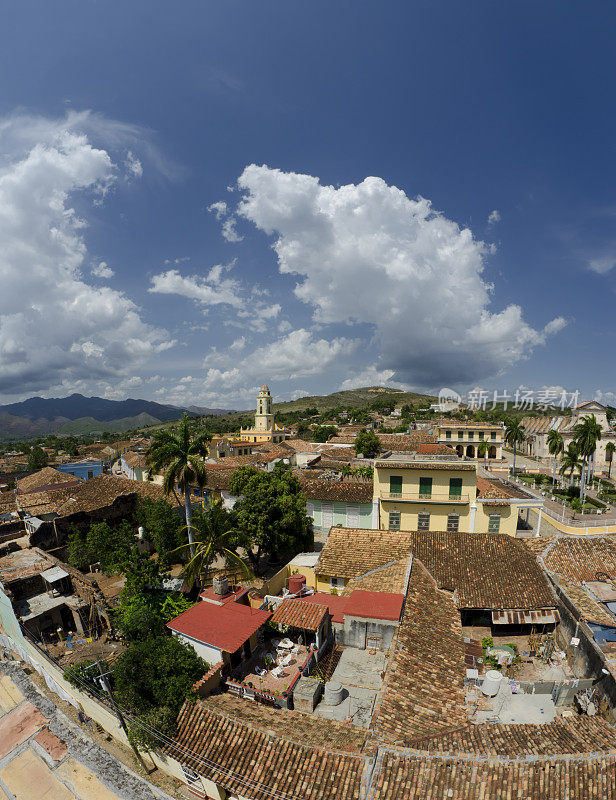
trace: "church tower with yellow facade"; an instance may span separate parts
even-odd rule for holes
[[[258,393],[254,428],[241,429],[240,434],[241,441],[254,442],[281,442],[289,435],[285,427],[276,425],[274,421],[274,415],[272,411],[272,397],[269,389],[267,385],[263,384]]]

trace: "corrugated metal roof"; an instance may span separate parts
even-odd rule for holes
[[[560,619],[558,611],[554,609],[526,610],[509,610],[498,610],[492,611],[492,620],[494,624],[509,624],[513,625],[528,624],[556,624]]]

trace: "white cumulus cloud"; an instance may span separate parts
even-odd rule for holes
[[[543,330],[536,330],[527,323],[518,304],[492,310],[492,286],[482,278],[488,247],[463,228],[434,210],[425,198],[410,199],[403,191],[373,176],[357,185],[323,186],[315,177],[250,164],[237,181],[243,196],[236,212],[273,237],[280,272],[300,276],[294,292],[299,299],[312,306],[316,323],[368,324],[382,355],[377,369],[390,371],[397,382],[428,388],[445,384],[464,384],[506,371],[565,323],[560,318],[547,324]]]
[[[0,392],[12,395],[80,381],[89,381],[130,374],[153,354],[170,345],[168,334],[145,323],[137,306],[124,293],[105,287],[93,287],[83,278],[81,270],[88,255],[85,234],[88,222],[72,206],[73,195],[80,194],[80,208],[85,209],[87,198],[100,198],[114,182],[118,173],[109,150],[92,144],[89,133],[100,141],[107,135],[114,146],[128,133],[122,125],[86,115],[72,115],[60,120],[41,117],[12,115],[0,120],[0,221],[0,271],[4,280],[0,297]]]
[[[488,223],[489,225],[493,225],[497,223],[501,220],[501,216],[499,211],[495,208],[490,214],[488,218]]]
[[[100,261],[97,265],[93,266],[91,270],[91,274],[95,277],[103,279],[108,279],[114,277],[114,270],[109,267],[105,261]]]

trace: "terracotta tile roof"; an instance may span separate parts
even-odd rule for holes
[[[556,603],[546,577],[533,556],[520,540],[500,534],[433,532],[412,532],[410,536],[413,555],[420,559],[434,577],[439,587],[456,592],[456,603],[459,608],[511,609],[536,609],[556,607]]]
[[[51,467],[46,467],[30,475],[17,481],[17,486],[18,492],[28,492],[50,487],[52,484],[81,482],[76,476],[61,472]]]
[[[404,557],[409,552],[421,560],[434,577],[439,587],[456,593],[456,603],[459,608],[512,609],[528,609],[555,608],[556,604],[547,580],[535,559],[521,540],[499,534],[477,534],[438,532],[383,531],[352,529],[337,526],[332,528],[316,568],[317,573],[336,577],[355,578]]]
[[[465,656],[460,617],[451,598],[437,588],[431,575],[418,559],[414,557],[402,619],[394,641],[394,653],[387,672],[382,700],[376,707],[372,722],[380,737],[408,745],[416,738],[439,733],[468,722],[463,683],[465,675]]]
[[[285,447],[296,452],[305,452],[317,454],[323,445],[322,443],[315,443],[300,439],[286,439],[284,442]]]
[[[353,447],[330,446],[322,445],[319,451],[322,459],[348,462],[358,457]]]
[[[143,469],[147,468],[147,460],[146,455],[135,452],[129,451],[122,457],[127,466],[132,469],[138,468],[139,469]]]
[[[368,481],[336,480],[315,480],[303,470],[298,476],[304,493],[308,499],[315,499],[329,501],[335,501],[355,503],[368,503],[373,501],[373,483]]]
[[[230,653],[234,652],[246,642],[271,616],[270,612],[233,602],[219,605],[202,600],[166,624],[172,630]]]
[[[255,452],[247,455],[242,455],[221,457],[216,459],[216,464],[222,466],[231,466],[235,467],[248,466],[270,463],[279,459],[289,458],[289,452],[285,450],[279,449],[275,451],[264,453]]]
[[[551,546],[545,542],[543,561],[546,568],[550,571],[555,572],[573,583],[580,585],[584,581],[592,581],[597,580],[597,573],[606,573],[611,579],[616,579],[616,536],[611,535],[587,538],[575,537],[559,537]]]
[[[558,718],[552,723],[538,725],[530,724],[512,725],[500,724],[478,725],[470,724],[457,730],[437,736],[425,738],[415,743],[413,749],[417,752],[454,753],[462,755],[519,756],[533,755],[550,756],[581,753],[616,752],[616,728],[599,717],[577,716],[573,719]]]
[[[440,443],[435,444],[433,443],[425,443],[416,445],[416,452],[421,455],[451,455],[455,454],[454,448],[446,444]]]
[[[607,611],[603,605],[592,598],[587,593],[583,588],[561,578],[560,583],[563,589],[579,611],[580,611],[582,620],[612,627],[616,627],[616,619]]]
[[[39,574],[45,570],[54,566],[54,562],[50,559],[42,552],[35,548],[31,548],[23,550],[18,550],[0,558],[0,582],[7,584],[15,580],[28,578]]]
[[[583,760],[572,760],[568,756],[557,760],[545,759],[529,762],[524,760],[510,761],[503,756],[501,762],[485,759],[465,760],[457,758],[404,757],[395,753],[384,752],[374,776],[370,800],[428,800],[446,798],[458,800],[542,800],[548,798],[566,798],[570,800],[610,800],[616,799],[616,758],[612,755],[590,757]]]
[[[378,459],[375,463],[375,467],[380,468],[409,469],[414,469],[423,471],[430,470],[470,471],[475,472],[478,466],[473,462],[465,462],[458,460],[444,460],[434,461],[418,459],[414,460],[401,460],[386,458],[388,459]]]
[[[381,442],[384,449],[392,450],[394,452],[399,452],[416,451],[418,444],[438,444],[438,437],[425,430],[417,430],[406,434],[390,434],[378,433],[377,435]]]
[[[317,631],[328,613],[328,606],[316,603],[305,603],[303,600],[290,598],[283,601],[274,612],[271,618],[271,623],[286,625],[312,631]]]
[[[331,436],[328,440],[328,444],[350,445],[354,445],[356,438],[356,434],[344,434],[340,435]]]
[[[167,496],[161,487],[150,482],[143,482],[121,477],[104,474],[100,474],[69,491],[65,500],[59,506],[56,512],[62,516],[68,516],[75,513],[93,511],[110,505],[120,496],[135,494],[157,500],[163,499],[176,507],[178,503],[173,494]]]
[[[365,760],[361,755],[341,751],[344,733],[351,727],[330,723],[318,725],[317,720],[297,712],[282,712],[259,706],[248,723],[243,719],[253,708],[244,702],[245,708],[227,702],[230,707],[228,713],[219,712],[215,703],[205,701],[193,705],[186,703],[180,713],[175,740],[180,750],[171,745],[165,747],[165,752],[236,795],[257,800],[268,800],[277,795],[289,800],[328,800],[332,798],[359,800]],[[281,717],[286,718],[289,739],[277,731]],[[338,753],[323,749],[330,742],[336,746]],[[326,730],[336,732],[334,736],[325,734]]]
[[[497,479],[488,479],[478,476],[477,479],[477,498],[488,499],[503,499],[507,500],[516,499],[534,499],[531,495],[515,486],[503,482]]]
[[[355,726],[322,719],[290,710],[283,711],[246,702],[227,693],[211,696],[202,702],[202,707],[214,713],[231,717],[256,729],[266,729],[286,739],[309,745],[324,747],[337,751],[357,755],[361,753],[371,754],[375,747],[367,742],[368,730]]]
[[[230,484],[234,469],[229,467],[215,469],[220,465],[212,465],[212,469],[208,467],[205,487],[217,491],[230,491]]]
[[[343,528],[335,525],[331,530],[326,544],[321,553],[315,570],[317,574],[348,578],[356,578],[381,566],[408,556],[412,543],[408,532],[385,531]]]
[[[351,593],[357,589],[373,592],[381,592],[397,594],[404,593],[406,586],[405,582],[409,559],[408,557],[396,561],[388,565],[372,570],[366,574],[358,577],[349,581],[340,595],[347,598]]]

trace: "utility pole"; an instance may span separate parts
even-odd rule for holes
[[[103,674],[100,661],[96,661],[99,671],[99,676],[103,687],[109,696],[111,703],[123,730],[126,735],[130,745],[134,752],[141,766],[147,775],[152,771],[147,768],[138,749],[131,741],[126,723],[123,715],[119,709],[107,678],[108,672]]]

